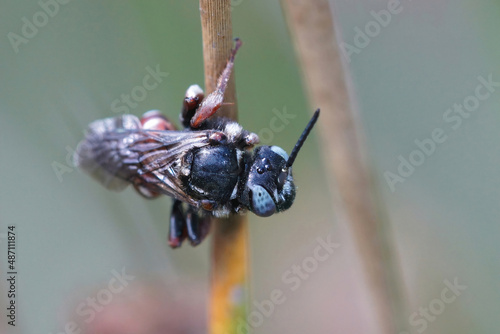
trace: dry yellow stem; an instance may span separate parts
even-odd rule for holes
[[[219,219],[213,222],[211,263],[212,267],[211,295],[209,321],[209,333],[214,334],[228,334],[237,332],[237,326],[244,326],[246,314],[246,298],[248,294],[248,229],[246,217],[242,216],[234,216],[228,219]],[[200,12],[202,27],[205,76],[205,89],[207,95],[215,89],[218,78],[226,65],[233,44],[232,35],[230,0],[200,0]],[[234,73],[229,82],[225,95],[224,104],[218,112],[219,116],[223,115],[237,120],[237,107],[235,94]]]

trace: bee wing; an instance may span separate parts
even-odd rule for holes
[[[139,152],[137,177],[159,188],[161,192],[196,207],[199,204],[185,193],[180,176],[182,167],[182,160],[185,154],[194,148],[200,148],[209,145],[209,135],[214,131],[157,131],[147,130],[140,133],[146,136],[146,141],[137,142],[130,148],[134,153]]]
[[[117,191],[120,191],[127,187],[129,183],[125,181],[128,175],[132,175],[134,167],[132,165],[128,166],[123,158],[127,158],[119,147],[130,133],[139,130],[141,126],[139,119],[131,115],[123,115],[123,116],[94,121],[88,126],[85,139],[80,142],[73,157],[74,165],[86,172],[103,184],[106,188]]]
[[[196,203],[188,198],[182,189],[178,175],[180,167],[179,158],[186,152],[193,148],[209,145],[208,135],[212,131],[165,131],[145,130],[141,129],[141,124],[138,118],[132,115],[124,115],[118,117],[95,121],[89,125],[85,139],[78,145],[74,158],[74,163],[103,184],[106,188],[117,191],[121,191],[131,183],[147,174],[155,176],[153,182],[167,194],[192,204]]]

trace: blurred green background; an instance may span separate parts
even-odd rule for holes
[[[112,102],[141,84],[149,66],[169,75],[129,112],[139,116],[149,109],[160,109],[176,122],[185,89],[192,83],[204,84],[198,1],[119,1],[95,2],[73,1],[60,5],[34,33],[14,48],[11,33],[22,36],[23,17],[30,21],[43,9],[37,2],[3,0],[0,15],[1,48],[0,123],[0,238],[2,273],[6,272],[6,226],[16,224],[18,273],[18,333],[61,333],[72,320],[84,333],[98,333],[116,314],[135,314],[127,320],[148,323],[161,320],[143,320],[160,310],[158,317],[171,321],[170,333],[204,332],[208,291],[210,239],[195,249],[186,244],[175,252],[167,247],[166,240],[170,210],[170,199],[144,200],[130,189],[118,194],[110,192],[74,168],[67,156],[83,137],[83,131],[92,120],[118,115],[112,109]],[[500,304],[499,187],[499,118],[500,92],[494,91],[455,131],[442,118],[448,108],[474,94],[480,76],[500,81],[499,3],[495,1],[402,1],[400,12],[346,63],[352,78],[353,95],[364,129],[372,166],[389,213],[409,299],[408,317],[440,298],[445,279],[468,287],[424,326],[408,323],[407,330],[429,333],[497,333]],[[336,214],[331,204],[336,195],[329,192],[320,155],[320,140],[314,132],[293,167],[299,194],[291,211],[264,220],[250,214],[252,276],[250,301],[260,303],[278,288],[286,298],[253,332],[258,333],[373,333],[373,318],[360,265],[344,218]],[[299,70],[279,2],[233,0],[233,33],[245,42],[235,64],[240,123],[247,129],[257,133],[268,127],[277,110],[296,116],[270,141],[290,151],[315,106],[309,106],[303,93]],[[388,1],[332,1],[342,41],[354,46],[357,30],[375,19],[371,12],[387,9]],[[414,141],[429,138],[434,128],[443,128],[448,138],[392,193],[384,178],[385,171],[397,172],[399,154],[406,158],[417,148]],[[77,311],[82,302],[99,293],[124,266],[134,280],[89,322]],[[292,290],[282,276],[312,255],[318,240],[329,236],[341,246]],[[7,284],[3,274],[0,285],[1,305],[7,305]],[[0,322],[10,334],[17,332],[7,325],[3,310]],[[134,304],[134,311],[121,309],[118,304]]]

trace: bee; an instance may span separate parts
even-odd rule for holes
[[[209,231],[211,217],[226,217],[232,214],[250,211],[261,217],[267,217],[290,208],[294,201],[296,193],[292,172],[292,167],[297,155],[319,116],[319,108],[314,114],[290,154],[278,146],[260,146],[251,151],[260,140],[256,134],[245,130],[235,121],[222,117],[212,117],[223,103],[225,90],[234,64],[234,58],[241,44],[241,40],[237,41],[225,68],[219,78],[216,89],[205,98],[203,90],[196,84],[187,89],[179,118],[185,130],[177,130],[174,124],[157,110],[146,112],[140,119],[133,115],[126,115],[94,121],[88,127],[85,137],[79,144],[74,155],[74,164],[111,190],[121,191],[131,184],[139,194],[149,199],[156,198],[162,194],[173,198],[168,241],[172,248],[179,247],[186,238],[194,247],[203,240]]]

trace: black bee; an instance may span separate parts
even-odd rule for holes
[[[251,148],[260,141],[258,136],[243,129],[237,122],[221,117],[208,118],[222,106],[225,89],[234,63],[234,58],[241,43],[238,39],[226,67],[219,78],[216,90],[205,98],[202,89],[197,85],[190,86],[186,92],[180,117],[185,130],[179,132],[168,119],[155,110],[145,113],[140,120],[135,116],[127,115],[95,121],[89,125],[85,139],[79,144],[74,157],[75,165],[91,175],[109,189],[119,191],[132,184],[137,191],[146,198],[154,198],[164,194],[174,198],[170,222],[169,241],[170,247],[179,247],[187,237],[193,246],[199,244],[208,233],[211,216],[226,217],[233,213],[242,213],[249,210],[262,217],[286,210],[293,204],[296,192],[292,174],[292,165],[300,149],[318,118],[319,108],[315,113],[289,156],[282,148],[275,146],[259,146],[251,153]]]

